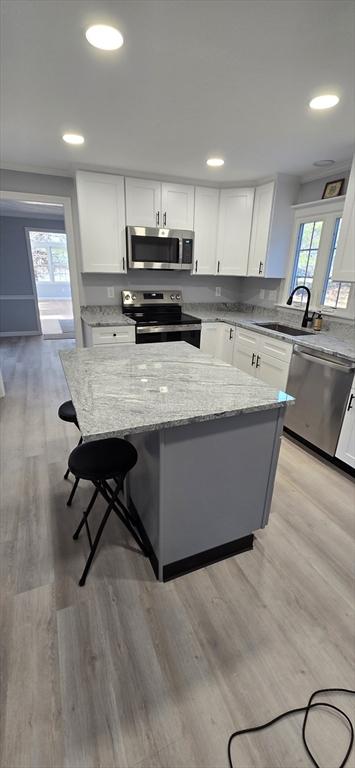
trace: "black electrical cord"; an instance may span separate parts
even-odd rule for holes
[[[237,731],[230,736],[228,743],[228,756],[230,768],[234,768],[231,755],[231,746],[235,737],[263,730],[273,725],[280,720],[293,714],[304,712],[305,714],[302,727],[302,739],[307,753],[316,768],[321,768],[315,759],[308,745],[306,735],[306,727],[310,710],[319,707],[325,707],[338,713],[348,724],[350,731],[350,735],[349,742],[345,756],[338,768],[344,768],[350,755],[354,740],[354,730],[353,725],[349,717],[344,711],[333,705],[326,702],[319,702],[313,703],[313,700],[318,694],[335,692],[355,695],[355,690],[340,688],[326,688],[313,692],[306,706],[289,710],[277,716],[270,721],[261,725]]]

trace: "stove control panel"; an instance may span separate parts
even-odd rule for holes
[[[123,308],[128,307],[135,307],[159,305],[170,305],[174,304],[180,306],[182,302],[182,294],[181,290],[174,291],[168,290],[158,291],[140,290],[134,291],[126,290],[122,291],[122,304]]]

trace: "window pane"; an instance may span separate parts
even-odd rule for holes
[[[351,283],[340,282],[332,280],[333,267],[334,263],[341,224],[341,218],[337,218],[335,223],[331,247],[329,256],[328,265],[323,292],[322,304],[326,307],[330,307],[336,309],[346,309],[348,305],[351,289]]]
[[[49,260],[48,248],[42,247],[37,246],[32,249],[33,264],[34,268],[35,281],[43,282],[46,281],[50,281]]]
[[[317,260],[320,239],[323,225],[323,221],[315,221],[311,222],[306,222],[300,225],[295,258],[294,272],[291,284],[291,292],[297,285],[306,285],[311,291],[313,283],[313,279]],[[294,296],[293,301],[298,304],[306,303],[307,297],[306,291],[298,291]]]

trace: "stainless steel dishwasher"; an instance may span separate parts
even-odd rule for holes
[[[334,457],[344,413],[351,386],[355,365],[323,353],[305,348],[295,344],[291,361],[286,391],[297,399],[295,404],[287,408],[285,422],[285,426],[292,431],[328,454]]]

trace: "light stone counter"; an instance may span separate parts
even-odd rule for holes
[[[59,352],[84,440],[110,436],[119,436],[208,420],[255,411],[282,407],[292,401],[291,397],[223,362],[217,360],[184,342],[171,342],[157,344],[105,346]]]
[[[135,325],[135,321],[128,317],[122,314],[119,308],[115,306],[108,306],[95,305],[91,306],[81,306],[81,317],[84,322],[91,327],[103,327],[118,326]]]

